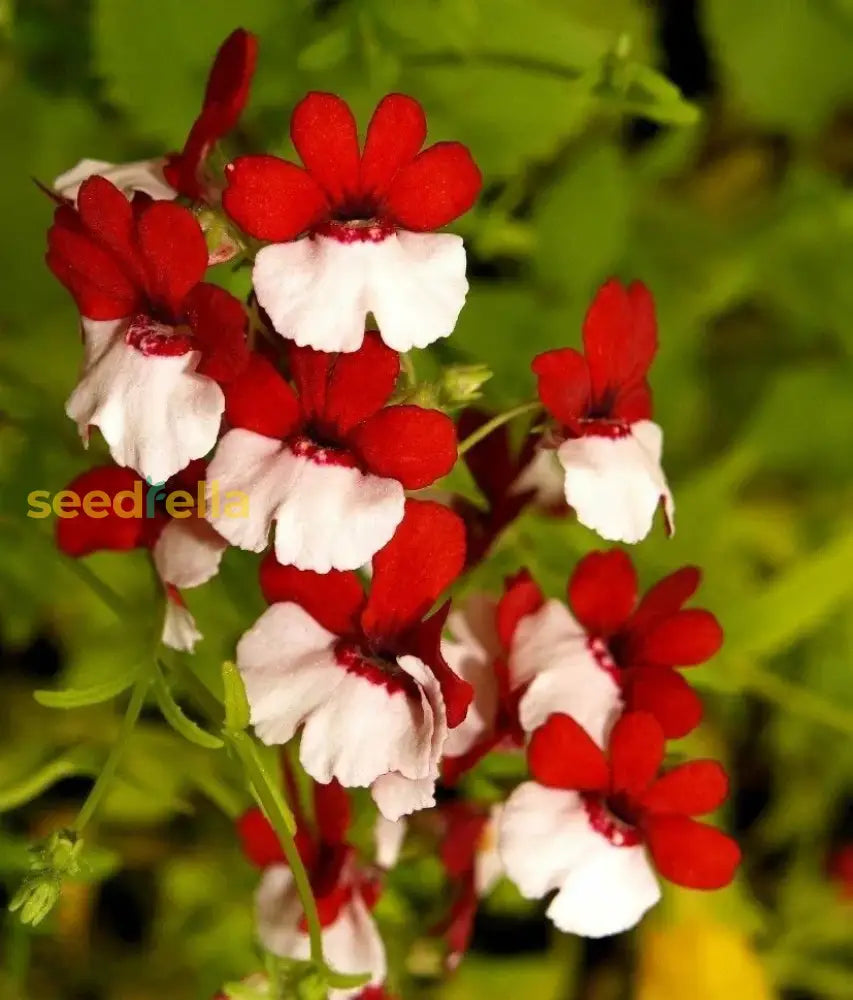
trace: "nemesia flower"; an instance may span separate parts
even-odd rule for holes
[[[694,760],[659,774],[665,751],[664,733],[652,715],[640,712],[624,714],[612,729],[607,757],[577,722],[565,715],[553,715],[534,733],[527,752],[533,781],[524,783],[509,797],[500,820],[499,851],[508,875],[525,897],[536,899],[558,889],[546,912],[560,930],[588,937],[600,937],[627,931],[661,897],[657,874],[683,887],[709,890],[729,885],[741,858],[737,844],[722,831],[693,819],[719,807],[728,795],[727,775],[716,761]]]
[[[565,497],[580,522],[608,540],[636,543],[649,533],[657,507],[662,503],[668,527],[671,532],[675,507],[661,467],[662,431],[652,420],[652,399],[646,376],[657,348],[656,321],[651,293],[638,281],[625,288],[613,279],[600,288],[586,316],[583,328],[584,353],[568,348],[542,353],[533,360],[540,399],[557,423],[557,456],[565,471]]]
[[[463,721],[471,699],[471,687],[452,672],[440,654],[440,638],[450,603],[428,618],[424,617],[444,589],[457,577],[464,563],[464,529],[457,517],[441,505],[428,501],[407,500],[404,518],[391,542],[373,558],[370,592],[366,597],[357,574],[334,571],[324,575],[280,565],[268,556],[261,569],[261,586],[271,606],[237,644],[237,663],[244,681],[256,734],[267,744],[286,744],[301,727],[300,760],[307,773],[320,783],[336,779],[346,787],[368,787],[385,818],[393,820],[433,804],[438,765],[449,729]]]
[[[219,385],[236,375],[247,363],[246,316],[241,304],[225,290],[202,281],[207,265],[207,250],[201,229],[189,209],[165,201],[132,206],[115,186],[97,175],[86,181],[80,189],[77,210],[65,205],[58,207],[48,237],[47,265],[72,295],[81,314],[86,358],[81,379],[67,402],[66,411],[76,423],[85,442],[91,425],[99,427],[117,464],[133,468],[151,482],[163,482],[194,459],[204,456],[215,444],[224,407],[224,395]]]
[[[308,875],[321,923],[325,960],[338,971],[345,973],[369,973],[372,986],[379,984],[385,979],[386,965],[384,945],[370,913],[381,895],[381,885],[375,874],[359,865],[355,850],[346,840],[351,818],[347,794],[337,782],[314,786],[314,827],[310,826],[297,808],[296,845]],[[264,872],[256,895],[258,937],[266,949],[279,956],[296,959],[309,959],[311,948],[302,906],[291,871],[274,831],[260,810],[253,808],[241,817],[238,827],[245,855]],[[335,989],[329,991],[330,1000],[342,1000],[360,995],[360,988],[347,990]]]
[[[215,525],[234,545],[257,552],[264,549],[275,521],[275,551],[279,562],[318,572],[355,569],[367,563],[391,538],[403,516],[405,490],[423,488],[451,470],[457,457],[454,423],[442,413],[412,405],[386,406],[399,374],[399,357],[371,333],[358,351],[347,355],[332,355],[292,346],[290,363],[295,389],[260,355],[253,356],[247,370],[226,388],[226,417],[232,428],[221,439],[210,467],[211,480],[226,490],[243,490],[250,498],[247,518],[214,520]]]
[[[451,334],[466,296],[465,255],[460,236],[431,233],[470,209],[481,187],[481,176],[466,147],[457,142],[440,142],[419,153],[426,136],[426,118],[418,101],[400,94],[389,94],[377,105],[360,152],[356,122],[346,102],[332,94],[311,92],[296,106],[291,121],[291,137],[305,168],[270,155],[241,156],[226,168],[225,211],[250,236],[272,243],[257,254],[253,276],[257,298],[279,335],[322,351],[355,351],[363,341],[367,313],[372,313],[387,345],[403,353]]]
[[[568,599],[573,616],[554,601],[553,620],[563,620],[563,640],[559,650],[540,641],[537,657],[541,666],[520,704],[522,725],[528,732],[540,725],[551,712],[558,711],[573,716],[601,746],[610,724],[622,709],[647,711],[654,715],[669,739],[684,736],[702,720],[702,706],[699,697],[675,668],[699,665],[712,657],[722,645],[723,633],[714,615],[708,610],[682,607],[697,589],[702,576],[696,567],[685,567],[659,581],[638,601],[638,576],[627,554],[619,550],[590,553],[579,562],[568,584]]]
[[[446,826],[440,849],[440,859],[453,889],[454,897],[447,917],[440,929],[448,945],[447,965],[451,969],[455,969],[468,949],[479,900],[490,894],[503,874],[503,867],[497,847],[497,831],[503,806],[496,805],[488,809],[463,800],[444,805],[442,812]]]
[[[107,179],[128,196],[140,191],[155,199],[171,200],[181,195],[195,202],[204,201],[211,203],[218,201],[219,194],[204,173],[204,163],[212,147],[234,128],[246,103],[257,57],[257,40],[253,34],[238,28],[225,41],[217,52],[207,83],[201,112],[192,127],[182,152],[155,159],[117,165],[94,159],[85,159],[55,179],[53,186],[58,194],[72,201],[76,201],[81,184],[91,176],[98,175]]]
[[[75,478],[66,488],[85,504],[72,516],[59,517],[56,522],[57,547],[72,558],[81,558],[98,551],[127,551],[146,548],[151,554],[166,597],[166,614],[162,636],[163,643],[178,650],[191,651],[201,636],[190,613],[185,607],[179,589],[201,586],[217,573],[227,543],[208,523],[191,502],[185,503],[179,517],[171,517],[161,500],[166,494],[182,490],[192,498],[198,497],[199,483],[204,483],[206,463],[198,459],[150,496],[151,487],[129,469],[116,466],[101,466],[90,469]]]

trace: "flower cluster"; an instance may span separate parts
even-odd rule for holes
[[[725,774],[716,762],[697,761],[662,771],[667,739],[684,736],[701,721],[701,703],[680,670],[709,660],[721,646],[722,632],[710,611],[684,607],[701,581],[698,569],[681,568],[639,596],[637,573],[623,549],[590,553],[568,580],[568,603],[548,598],[522,568],[499,596],[475,595],[453,610],[447,593],[469,569],[479,565],[524,508],[568,514],[609,541],[638,542],[649,532],[658,506],[672,532],[673,500],[661,468],[662,439],[646,378],[658,344],[653,298],[643,284],[605,283],[588,309],[581,352],[565,347],[532,360],[539,396],[519,447],[500,417],[465,409],[458,418],[407,400],[424,400],[400,354],[451,335],[467,294],[466,255],[460,236],[438,231],[474,205],[482,178],[466,146],[446,141],[426,147],[425,112],[414,98],[392,93],[379,102],[360,144],[355,118],[339,96],[311,92],[292,111],[291,136],[302,165],[265,154],[238,155],[218,174],[209,153],[234,127],[248,98],[258,44],[240,29],[221,46],[201,109],[181,152],[120,168],[88,159],[58,179],[46,262],[78,306],[84,366],[66,407],[85,444],[97,427],[113,461],[79,475],[71,488],[112,498],[146,481],[198,497],[180,519],[157,503],[142,521],[105,509],[59,522],[58,547],[74,558],[99,550],[148,550],[167,598],[163,642],[187,651],[202,637],[180,594],[213,578],[228,545],[263,554],[258,573],[268,608],[240,639],[235,652],[257,738],[276,748],[298,740],[298,760],[313,789],[311,807],[302,809],[292,775],[288,781],[297,821],[296,854],[288,857],[261,811],[248,811],[238,825],[246,854],[263,872],[257,897],[258,937],[269,952],[295,960],[315,957],[293,862],[305,872],[316,902],[326,957],[339,971],[368,974],[368,985],[333,990],[333,996],[383,996],[386,955],[372,913],[405,831],[402,818],[434,806],[438,782],[458,798],[437,808],[436,846],[455,892],[441,928],[452,968],[467,948],[477,902],[506,874],[531,899],[557,891],[547,911],[558,928],[592,937],[620,932],[633,925],[661,895],[655,873],[683,885],[707,890],[730,882],[739,859],[733,840],[693,818],[716,809],[728,794]],[[531,778],[490,806],[465,798],[466,775],[494,750],[526,756]],[[349,840],[353,788],[367,788],[379,811],[377,857],[366,863]],[[486,503],[414,495],[449,474],[461,449]],[[245,303],[209,280],[209,265],[229,260],[252,269],[252,290]],[[247,497],[245,516],[229,517],[211,501],[215,490]]]

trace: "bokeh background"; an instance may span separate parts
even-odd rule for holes
[[[678,532],[671,542],[656,533],[634,551],[645,583],[687,562],[704,568],[702,603],[719,615],[728,636],[723,653],[691,675],[707,699],[707,721],[684,749],[721,756],[732,769],[735,795],[724,820],[740,837],[746,858],[738,884],[718,895],[672,892],[636,933],[593,944],[550,934],[540,911],[503,886],[478,918],[473,952],[454,979],[436,986],[434,947],[415,930],[443,891],[435,859],[420,860],[396,883],[379,909],[394,953],[409,949],[406,997],[683,1000],[849,1000],[853,995],[853,864],[843,851],[853,837],[853,220],[853,2],[835,0],[243,0],[0,0],[0,898],[9,898],[27,866],[26,844],[72,818],[117,731],[121,700],[69,711],[39,707],[34,688],[104,682],[151,655],[150,625],[159,612],[143,554],[92,557],[83,570],[53,551],[50,523],[25,518],[30,490],[57,490],[89,463],[62,408],[81,360],[73,306],[41,261],[52,207],[30,179],[48,182],[84,156],[123,161],[179,148],[197,111],[211,54],[238,22],[261,35],[261,58],[251,105],[228,150],[288,151],[287,124],[292,105],[309,89],[336,90],[352,103],[362,122],[384,92],[403,89],[426,104],[433,138],[468,142],[486,177],[482,202],[457,225],[469,248],[472,293],[454,337],[416,359],[420,372],[450,360],[487,362],[494,371],[485,400],[498,409],[531,397],[530,357],[545,348],[578,344],[581,314],[598,283],[612,274],[649,283],[658,303],[661,347],[652,377],[667,466],[678,504]],[[196,1000],[255,967],[250,904],[255,875],[237,853],[230,819],[248,801],[234,774],[214,754],[184,742],[147,710],[92,837],[95,863],[89,881],[67,886],[57,912],[33,933],[2,916],[0,997],[54,1000]],[[471,585],[497,588],[502,574],[525,564],[556,595],[578,555],[598,545],[591,532],[529,513],[505,535],[489,567]],[[231,552],[220,577],[188,598],[206,636],[195,663],[212,677],[260,606],[253,558]],[[222,275],[237,291],[243,276]]]

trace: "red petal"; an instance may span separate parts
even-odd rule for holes
[[[66,489],[79,499],[79,506],[75,512],[70,511],[56,520],[56,543],[61,552],[73,557],[82,557],[97,551],[127,551],[145,544],[145,530],[147,526],[140,507],[144,506],[145,488],[139,476],[132,469],[115,466],[104,466],[90,469],[75,478]],[[119,493],[130,493],[120,501],[120,508],[128,516],[121,516],[116,512],[115,499]],[[83,505],[87,498],[94,515],[87,514]],[[96,491],[104,495],[98,497],[91,497]]]
[[[187,296],[185,304],[188,322],[194,335],[195,345],[203,353],[196,372],[220,382],[227,382],[246,370],[251,356],[246,339],[247,317],[242,303],[224,289],[202,281]]]
[[[533,733],[527,751],[530,770],[536,781],[547,787],[583,791],[598,791],[608,788],[609,770],[604,754],[582,727],[572,718],[563,714],[553,714]]]
[[[118,319],[134,314],[141,305],[140,290],[128,277],[126,272],[110,252],[94,242],[84,234],[55,223],[48,232],[48,248],[46,263],[54,275],[72,295],[81,315],[94,320]],[[62,210],[57,211],[57,219]]]
[[[680,609],[698,588],[701,581],[701,570],[692,566],[686,566],[663,578],[651,587],[641,599],[631,621],[631,631],[642,630],[653,622],[671,615]]]
[[[223,207],[229,216],[246,232],[259,239],[276,242],[291,240],[320,220],[326,213],[328,206],[324,193],[315,180],[304,170],[296,165],[270,155],[240,156],[227,166],[225,173],[227,185],[222,198]]]
[[[634,798],[643,793],[656,775],[664,758],[665,738],[661,727],[653,716],[644,712],[629,712],[621,716],[614,726],[610,736],[609,747],[612,792],[625,793]]]
[[[613,419],[629,423],[651,419],[653,414],[653,404],[651,388],[645,380],[638,384],[634,384],[625,391],[617,394],[612,406],[611,415]]]
[[[249,91],[257,60],[258,42],[254,35],[241,27],[232,32],[219,48],[209,75],[204,97],[204,109],[215,108],[219,114],[223,135],[235,125],[248,99]]]
[[[345,842],[351,819],[350,803],[346,790],[334,778],[329,784],[314,783],[314,796],[315,816],[320,840],[326,845],[339,845]]]
[[[593,552],[584,557],[578,564],[569,582],[568,593],[569,602],[576,617],[590,635],[607,636],[617,631],[629,618],[637,599],[638,582],[636,572],[629,556],[621,550],[613,549],[606,552]]]
[[[720,648],[723,642],[722,630],[713,613],[700,609],[689,609],[679,611],[655,624],[641,636],[636,644],[632,644],[632,652],[639,662],[663,666],[690,666],[700,664],[711,658]]]
[[[393,538],[373,559],[373,578],[369,597],[362,618],[363,628],[369,636],[389,640],[403,632],[422,618],[440,595],[456,578],[464,567],[465,547],[465,530],[462,520],[450,510],[434,501],[406,500],[404,517]]]
[[[237,822],[237,830],[243,852],[251,863],[262,869],[277,864],[286,863],[285,856],[277,835],[261,810],[253,806],[243,814]]]
[[[652,296],[645,286],[637,282],[626,288],[614,279],[604,284],[598,292],[585,317],[583,328],[584,350],[589,365],[593,400],[600,401],[615,390],[632,386],[645,378],[657,348],[656,323]]]
[[[80,221],[87,232],[96,238],[100,244],[110,250],[117,260],[121,262],[129,278],[141,283],[145,277],[137,254],[133,212],[131,204],[122,192],[108,180],[98,175],[94,175],[83,182],[78,193],[77,204]]]
[[[326,396],[331,367],[337,355],[319,351],[306,347],[300,347],[289,341],[287,355],[290,372],[302,410],[307,420],[319,417],[325,412]]]
[[[333,203],[340,203],[358,191],[359,164],[360,157],[356,122],[347,103],[333,93],[311,92],[294,108],[290,130],[293,142],[308,172]]]
[[[674,813],[693,816],[706,814],[718,808],[728,796],[729,786],[728,775],[718,762],[710,760],[697,760],[688,762],[673,769],[659,777],[643,795],[642,804],[645,811],[653,813]]]
[[[370,472],[382,477],[396,479],[407,489],[422,489],[450,472],[456,462],[457,446],[455,427],[451,419],[441,412],[410,405],[382,408],[353,432],[352,441]]]
[[[269,361],[259,354],[252,354],[244,370],[225,386],[225,416],[230,426],[242,428],[273,438],[284,438],[295,429],[302,417],[299,403],[292,389]]]
[[[429,231],[442,227],[470,209],[478,196],[482,183],[482,177],[467,148],[459,143],[438,143],[425,150],[397,172],[386,197],[385,208],[388,214],[399,227],[415,231]]]
[[[361,160],[360,185],[363,193],[383,196],[399,170],[414,159],[425,141],[427,129],[424,111],[418,101],[404,94],[388,94],[378,105],[370,121]]]
[[[183,302],[190,290],[203,279],[207,267],[208,253],[203,231],[190,210],[173,202],[155,201],[144,208],[138,222],[138,241],[147,276],[146,285],[149,297],[155,303],[166,307],[177,321],[183,310]]]
[[[655,864],[661,875],[676,884],[689,888],[710,890],[724,887],[732,881],[741,857],[740,849],[734,840],[717,829],[686,817],[666,815],[651,818],[647,824],[647,842]]]
[[[445,705],[448,728],[452,729],[461,724],[465,719],[474,695],[473,687],[454,672],[447,663],[441,651],[441,640],[451,602],[447,602],[425,621],[416,625],[403,639],[403,648],[419,658],[431,669],[440,686]]]
[[[523,569],[514,576],[506,579],[504,592],[498,604],[496,612],[496,626],[499,639],[504,649],[509,651],[517,627],[523,618],[538,611],[544,604],[545,598],[540,588],[527,570]]]
[[[344,434],[379,410],[392,394],[400,371],[399,355],[384,344],[377,333],[367,333],[359,350],[354,352],[337,354],[329,362],[328,382],[324,405],[316,411],[324,420],[333,426],[339,434]]]
[[[531,367],[538,380],[537,391],[542,404],[557,421],[564,425],[570,425],[587,412],[590,402],[590,378],[586,359],[571,347],[542,353],[534,358]]]
[[[703,711],[701,699],[684,678],[676,671],[667,667],[633,667],[626,670],[626,685],[625,689],[626,707],[633,711],[645,711],[655,716],[662,728],[667,739],[681,738],[693,730],[701,722]]]
[[[358,617],[364,604],[364,591],[356,573],[333,570],[325,574],[299,570],[292,566],[284,566],[276,560],[274,552],[270,551],[262,561],[259,574],[261,589],[268,603],[291,602],[298,604],[321,625],[330,632],[342,636],[352,635],[358,631]]]
[[[488,822],[488,816],[465,801],[455,801],[445,806],[443,812],[447,822],[447,828],[441,843],[440,852],[441,861],[447,873],[453,878],[459,878],[473,871],[478,844]]]

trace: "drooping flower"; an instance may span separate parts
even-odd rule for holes
[[[466,296],[465,255],[460,236],[431,233],[470,209],[481,186],[481,176],[467,149],[459,143],[442,141],[419,153],[426,136],[426,119],[419,102],[401,94],[389,94],[377,105],[360,152],[356,122],[347,104],[336,95],[311,92],[295,107],[291,122],[291,136],[305,168],[270,155],[241,156],[226,168],[225,210],[239,226],[254,237],[272,243],[257,254],[253,277],[257,298],[279,335],[322,351],[355,351],[363,341],[366,315],[372,312],[386,344],[400,352],[424,346],[451,333]]]
[[[403,516],[405,490],[423,488],[451,470],[457,456],[454,423],[442,413],[411,405],[386,406],[399,373],[399,358],[373,334],[368,334],[359,350],[351,354],[333,355],[291,346],[290,363],[295,389],[260,355],[253,356],[247,370],[226,388],[226,417],[232,428],[220,441],[210,469],[211,480],[226,490],[237,489],[249,494],[249,517],[213,522],[234,545],[254,551],[263,551],[275,521],[275,550],[279,562],[322,573],[330,569],[353,570],[367,563],[391,538]]]
[[[261,586],[271,606],[237,644],[237,662],[246,686],[255,733],[267,744],[285,744],[301,729],[300,759],[305,770],[320,783],[336,779],[347,787],[369,787],[383,815],[392,820],[433,804],[439,762],[449,730],[463,721],[471,698],[471,687],[452,672],[440,654],[440,637],[450,603],[425,620],[425,616],[438,597],[460,572],[464,561],[464,529],[457,517],[441,505],[428,501],[407,500],[405,515],[391,542],[374,557],[370,594],[366,596],[356,573],[333,571],[324,575],[280,565],[268,556],[261,569]]]
[[[204,456],[216,443],[225,398],[219,384],[232,378],[247,364],[246,316],[241,304],[225,290],[202,281],[207,265],[207,250],[201,229],[189,210],[170,202],[150,202],[134,207],[111,182],[96,176],[82,184],[77,209],[60,205],[48,235],[47,265],[72,295],[82,316],[85,353],[84,371],[65,408],[86,442],[91,425],[99,427],[117,464],[133,468],[151,482],[163,482],[194,459]]]
[[[737,844],[722,831],[693,819],[717,809],[728,795],[728,779],[717,761],[695,760],[659,774],[665,751],[664,733],[652,715],[638,712],[623,715],[613,728],[607,757],[578,723],[567,715],[553,715],[534,733],[527,752],[533,781],[524,783],[509,797],[500,820],[499,849],[507,874],[526,898],[540,898],[557,889],[547,911],[552,921],[564,931],[590,937],[608,936],[631,928],[661,896],[657,874],[683,887],[711,890],[731,883],[741,856]]]
[[[343,787],[334,782],[314,785],[314,824],[310,826],[300,809],[296,808],[297,824],[296,845],[307,872],[321,923],[325,959],[337,971],[345,973],[369,973],[371,986],[381,984],[385,978],[386,964],[384,945],[371,913],[381,894],[381,884],[377,873],[359,863],[356,852],[347,840],[351,819],[349,802]],[[274,831],[259,809],[250,810],[241,817],[238,827],[245,855],[264,872],[256,896],[257,934],[266,949],[281,957],[304,959],[310,958],[311,946],[303,910],[290,868]],[[328,993],[331,1000],[358,997],[360,988],[347,990],[333,989]]]
[[[191,129],[182,151],[154,159],[117,165],[94,159],[85,159],[55,179],[53,186],[58,194],[72,201],[76,201],[82,182],[95,175],[106,178],[129,197],[140,191],[155,199],[171,200],[181,195],[195,202],[218,203],[220,193],[204,169],[207,156],[215,144],[234,128],[247,101],[257,58],[257,38],[241,28],[235,30],[224,42],[217,53],[208,78],[201,111]]]
[[[198,498],[206,477],[206,463],[198,459],[161,487],[145,483],[132,470],[116,466],[94,467],[76,477],[66,489],[79,500],[73,516],[59,517],[56,522],[57,547],[69,557],[82,558],[98,551],[148,550],[164,589],[166,609],[161,641],[173,648],[190,652],[201,637],[179,591],[202,585],[217,573],[227,543],[204,518],[198,507]],[[185,493],[182,508],[171,515],[163,500],[178,491]]]
[[[661,467],[662,431],[652,420],[652,396],[646,377],[658,345],[653,299],[647,288],[637,281],[626,288],[613,279],[600,288],[586,316],[583,329],[584,353],[568,348],[541,353],[533,361],[541,402],[556,421],[557,456],[565,471],[565,497],[581,522],[608,540],[636,543],[648,534],[657,508],[663,504],[668,530],[672,530],[674,504]]]
[[[541,665],[521,704],[522,723],[528,732],[540,725],[551,712],[560,711],[574,717],[600,745],[604,744],[609,726],[622,709],[643,710],[654,715],[669,739],[684,736],[702,720],[702,706],[699,697],[675,668],[695,666],[711,658],[722,645],[723,633],[714,615],[708,610],[682,607],[698,588],[702,574],[694,567],[685,567],[660,580],[638,601],[638,578],[629,556],[620,550],[590,553],[579,562],[569,582],[568,595],[571,614],[554,601],[553,620],[562,619],[564,640],[559,650],[542,643],[536,655]]]
[[[448,950],[446,961],[449,969],[456,969],[468,949],[479,901],[490,894],[503,874],[503,868],[497,847],[497,834],[502,808],[499,804],[488,808],[467,801],[459,800],[442,806],[442,816],[445,826],[440,848],[440,859],[450,882],[452,899],[447,916],[438,929],[446,941]]]

